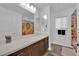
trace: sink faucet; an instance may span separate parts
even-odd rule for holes
[[[5,35],[6,43],[10,43],[11,41],[11,36],[9,35]]]

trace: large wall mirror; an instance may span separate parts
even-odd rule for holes
[[[34,14],[33,14],[29,12],[28,14],[24,14],[22,17],[22,28],[21,26],[22,30],[22,35],[29,35],[34,34]]]

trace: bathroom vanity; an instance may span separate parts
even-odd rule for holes
[[[39,35],[34,35],[30,37],[31,36],[22,38],[12,41],[10,42],[12,43],[8,43],[2,44],[0,46],[0,55],[3,56],[40,56],[45,54],[48,50],[48,34],[44,33]]]
[[[44,54],[48,49],[48,37],[44,38],[41,40],[30,45],[22,49],[11,54],[8,56],[37,56],[44,55]]]

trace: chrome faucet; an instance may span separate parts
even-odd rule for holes
[[[6,43],[10,43],[11,41],[11,36],[9,35],[5,35]]]

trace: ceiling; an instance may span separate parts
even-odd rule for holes
[[[33,19],[34,18],[34,14],[30,12],[29,11],[24,9],[25,8],[20,7],[18,3],[0,3],[0,6],[8,9],[16,12],[22,14],[23,17],[26,17],[27,15],[28,18]],[[31,17],[29,17],[29,16],[30,16]]]
[[[76,7],[76,4],[74,3],[30,3],[30,4],[39,9],[43,8],[47,6],[51,6],[55,11],[53,12],[59,12],[73,7]],[[8,9],[15,11],[21,14],[25,17],[26,16],[30,18],[33,19],[34,17],[34,15],[30,12],[29,11],[22,8],[17,4],[19,3],[0,3],[0,7],[1,6]],[[31,17],[29,17],[29,16],[30,16]]]
[[[33,5],[37,8],[40,9],[45,7],[49,5],[49,6],[54,7],[52,8],[56,11],[54,12],[59,12],[73,7],[76,7],[76,3],[30,3]]]
[[[30,3],[30,4],[39,9],[43,8],[47,6],[52,6],[55,11],[57,12],[68,9],[72,7],[75,7],[76,5],[76,3]],[[28,16],[34,15],[33,14],[26,10],[18,6],[18,3],[0,3],[0,6],[13,10],[24,15],[28,14]]]

